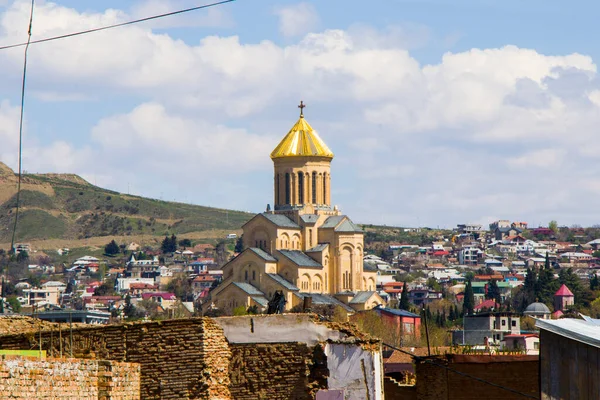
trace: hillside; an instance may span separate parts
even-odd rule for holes
[[[214,230],[238,230],[252,215],[248,213],[187,204],[163,201],[122,194],[95,186],[75,174],[25,174],[22,181],[21,206],[17,236],[19,241],[58,239],[74,240],[108,236],[162,236],[166,234],[184,234]],[[0,162],[0,228],[0,243],[10,242],[16,200],[16,176],[10,168]]]

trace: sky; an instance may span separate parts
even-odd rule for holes
[[[600,210],[595,205],[600,192],[600,82],[597,69],[600,3],[592,1],[518,0],[343,0],[307,1],[238,0],[218,7],[29,47],[23,150],[24,171],[77,173],[94,184],[121,192],[168,200],[261,213],[273,200],[271,151],[297,120],[299,100],[306,102],[305,116],[336,155],[332,163],[332,202],[357,223],[403,226],[452,227],[460,223],[489,223],[497,219],[523,220],[535,227],[556,219],[560,225],[600,225]],[[32,33],[34,40],[205,4],[198,0],[36,1]],[[23,47],[0,51],[0,160],[16,170]],[[0,0],[0,46],[26,41],[30,0]]]

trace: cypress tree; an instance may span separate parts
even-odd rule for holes
[[[472,287],[471,281],[470,279],[467,283],[464,294],[463,309],[463,313],[466,315],[473,314],[474,310],[474,295]]]
[[[410,306],[409,302],[407,286],[408,286],[406,281],[405,280],[403,287],[399,304],[399,309],[406,310],[408,311]]]

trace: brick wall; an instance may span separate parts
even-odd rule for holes
[[[327,387],[328,368],[326,356],[318,343],[326,339],[315,340],[317,345],[293,342],[277,343],[228,343],[221,325],[211,318],[192,318],[177,320],[128,323],[117,325],[77,327],[71,331],[63,324],[63,330],[41,331],[41,346],[51,356],[72,356],[79,359],[96,359],[135,363],[140,365],[140,391],[142,399],[209,399],[213,400],[246,399],[312,399],[318,390]],[[40,344],[39,332],[18,335],[0,336],[0,349],[38,349]],[[119,377],[109,382],[115,390],[125,387],[129,383],[113,368],[106,371],[107,377],[112,373]],[[352,331],[348,332],[356,346],[365,343],[372,347],[376,345],[367,340],[356,337]],[[317,325],[315,332],[321,334],[327,329]],[[311,328],[307,322],[305,329],[309,332]],[[330,329],[343,329],[341,325]],[[295,324],[285,329],[295,329]]]
[[[72,354],[73,358],[110,360],[139,363],[141,367],[141,396],[145,399],[229,399],[228,386],[228,369],[230,354],[227,343],[221,328],[208,318],[193,318],[193,319],[129,323],[111,326],[100,326],[80,327],[72,330],[72,338],[67,325],[62,331],[43,331],[41,335],[42,348],[48,351],[49,355],[57,355],[70,356],[72,343]],[[24,334],[0,337],[0,349],[37,349],[39,345],[39,334]]]
[[[400,399],[405,400],[416,400],[417,398],[416,387],[412,385],[401,385],[393,379],[386,376],[384,379],[384,388],[385,398],[388,400]]]
[[[453,355],[446,358],[440,357],[434,359],[436,363],[446,365],[455,370],[535,397],[539,396],[539,362],[536,356],[471,356]],[[417,383],[417,399],[422,400],[444,399],[451,400],[465,400],[472,399],[501,400],[524,399],[522,395],[505,390],[499,388],[450,371],[444,368],[425,362],[418,362],[416,367]]]
[[[272,343],[268,344],[231,344],[232,357],[231,362],[231,395],[235,400],[256,399],[314,399],[314,391],[326,387],[327,368],[323,353],[319,346],[312,348],[303,343]]]
[[[140,367],[134,364],[104,361],[48,358],[43,360],[19,357],[6,357],[0,363],[0,398],[5,399],[48,399],[65,400],[69,399],[92,400],[104,399],[121,400],[140,400]]]

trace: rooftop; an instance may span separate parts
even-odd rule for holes
[[[334,155],[317,133],[304,118],[302,114],[299,119],[287,134],[271,153],[271,159],[291,157],[320,157],[333,158]]]

